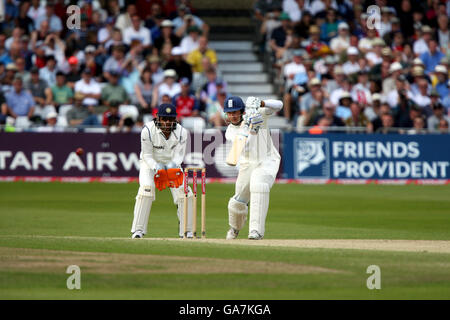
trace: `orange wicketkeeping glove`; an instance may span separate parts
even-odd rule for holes
[[[170,188],[177,188],[183,184],[183,173],[181,169],[179,168],[169,168],[171,169],[167,169],[167,173],[168,177],[169,185]]]
[[[162,190],[169,186],[169,183],[167,171],[165,169],[161,169],[159,170],[158,170],[154,177],[155,185],[157,189],[161,191]]]

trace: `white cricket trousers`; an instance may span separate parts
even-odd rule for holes
[[[248,206],[250,203],[249,224],[249,232],[254,230],[264,237],[265,229],[265,222],[269,206],[269,202],[270,190],[274,183],[280,166],[280,159],[267,159],[259,164],[246,163],[240,166],[235,188],[235,194],[230,200],[228,207],[229,211],[229,221],[230,227],[240,230],[243,226],[246,220]]]

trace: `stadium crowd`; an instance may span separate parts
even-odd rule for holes
[[[120,131],[139,130],[143,123],[155,116],[159,103],[171,102],[176,106],[180,121],[185,117],[202,116],[212,127],[225,125],[220,113],[226,96],[226,84],[218,74],[216,52],[208,47],[209,26],[197,16],[189,1],[138,0],[134,1],[107,0],[89,1],[23,1],[7,0],[5,4],[5,19],[0,25],[0,102],[1,106],[0,123],[12,126],[44,126],[43,131],[61,127],[105,127]],[[79,12],[67,10],[70,5],[78,5]]]
[[[394,126],[402,133],[449,133],[450,113],[449,67],[450,55],[450,33],[449,29],[450,1],[432,0],[425,1],[413,0],[390,1],[386,0],[369,1],[353,0],[256,0],[254,7],[254,14],[260,34],[260,51],[270,56],[270,64],[284,100],[284,115],[300,132],[305,127],[318,126],[311,129],[313,133],[325,132],[327,127],[353,126],[364,127],[366,132],[390,132]]]
[[[155,116],[158,104],[170,101],[176,106],[180,122],[189,118],[204,119],[205,126],[220,127],[225,125],[222,109],[229,92],[219,70],[216,52],[208,46],[209,26],[197,15],[189,0],[134,0],[26,1],[6,0],[4,6],[5,16],[0,25],[0,125],[23,127],[40,126],[43,131],[67,127],[104,127],[120,131],[140,130],[144,122]],[[450,1],[432,0],[371,1],[353,0],[255,0],[253,13],[258,25],[260,51],[270,57],[270,66],[285,106],[279,115],[285,117],[290,124],[299,131],[312,127],[311,133],[327,132],[327,127],[363,127],[365,132],[390,132],[392,128],[400,128],[403,133],[449,132],[450,114],[449,66],[450,58],[450,34],[449,27]],[[77,5],[80,11],[77,17],[66,11],[70,5]],[[371,4],[379,11],[379,22],[368,9]]]

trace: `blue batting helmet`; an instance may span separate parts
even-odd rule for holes
[[[227,99],[224,105],[224,112],[231,112],[240,110],[244,111],[245,109],[245,104],[241,98],[236,96],[232,96]]]

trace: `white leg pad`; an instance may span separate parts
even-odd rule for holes
[[[255,230],[262,236],[264,236],[265,228],[265,222],[269,206],[270,187],[268,183],[258,182],[260,183],[250,183],[250,194],[251,192],[250,201],[250,212],[249,231]]]
[[[155,192],[153,186],[141,186],[138,191],[135,204],[134,211],[134,217],[132,225],[131,232],[134,233],[135,231],[140,230],[145,234],[147,233],[147,229],[148,221],[152,204],[155,198]]]
[[[237,230],[241,230],[245,223],[247,219],[248,209],[248,207],[246,203],[239,201],[231,197],[228,204],[229,226]]]
[[[184,191],[182,187],[179,187],[176,191],[175,190],[176,194],[177,213],[179,224],[179,236],[184,236],[184,202],[185,196]],[[187,217],[188,215],[187,224],[187,231],[192,231],[193,221],[193,205],[192,207],[193,199],[193,193],[190,187],[188,187],[188,208]]]

